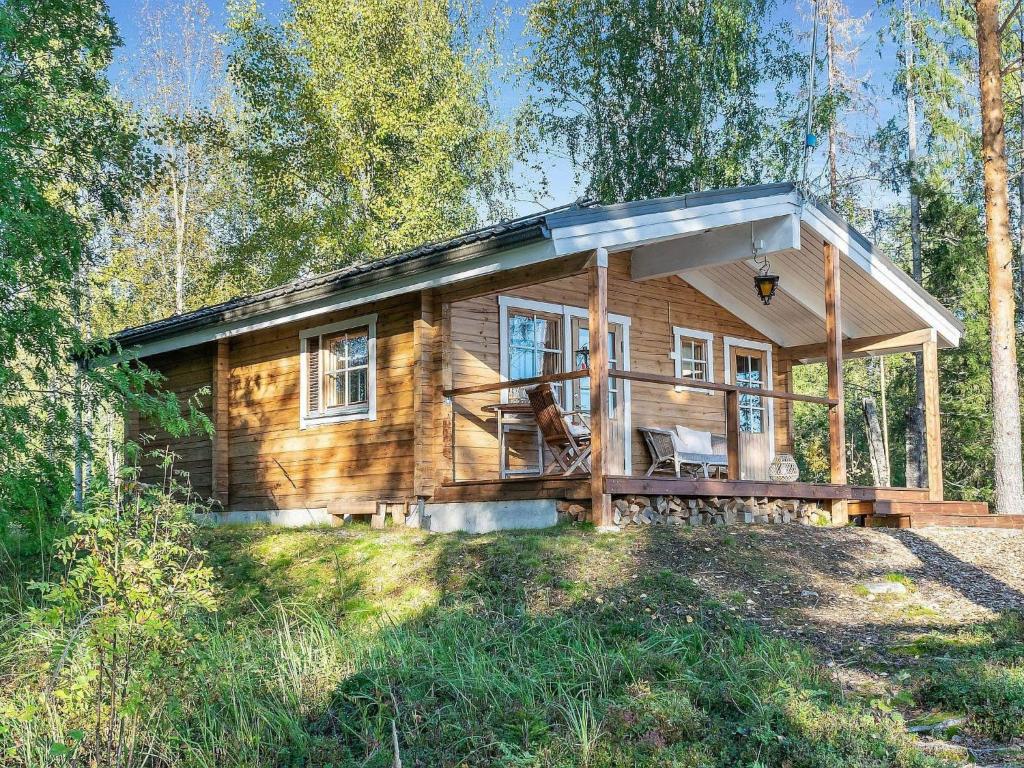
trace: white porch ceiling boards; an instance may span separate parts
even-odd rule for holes
[[[801,229],[798,216],[792,212],[784,215],[709,230],[685,237],[659,242],[635,249],[632,256],[631,271],[634,281],[678,274],[681,264],[691,267],[733,263],[751,257],[751,240],[763,243],[762,253],[770,257],[780,253],[800,248]]]
[[[782,346],[788,347],[825,341],[823,238],[804,223],[801,233],[801,249],[778,253],[771,257],[771,271],[780,276],[778,292],[769,306],[764,306],[754,292],[752,280],[757,270],[749,259],[731,264],[705,266],[679,272],[680,277]],[[902,301],[875,281],[848,256],[841,257],[841,324],[844,338],[860,338],[900,333],[930,327],[910,310]]]

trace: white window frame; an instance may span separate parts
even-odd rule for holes
[[[588,309],[575,306],[551,303],[503,295],[499,295],[499,344],[500,364],[499,368],[500,382],[508,381],[508,316],[510,308],[562,316],[563,373],[573,369],[572,318],[590,318]],[[632,473],[631,406],[631,381],[622,381],[624,436],[624,470],[627,475]],[[620,370],[630,370],[630,316],[608,313],[608,322],[621,325],[623,332],[623,358]],[[563,407],[571,410],[571,387],[562,386]],[[500,402],[507,403],[509,390],[505,389],[500,392]]]
[[[377,314],[373,313],[334,323],[301,330],[299,334],[300,342],[300,429],[323,425],[355,421],[376,421],[376,332]],[[368,330],[367,405],[357,407],[347,406],[342,409],[335,408],[323,413],[309,414],[309,400],[308,339],[315,337],[321,337],[319,348],[322,355],[323,349],[323,337],[365,326]]]
[[[674,361],[675,378],[682,378],[682,341],[683,337],[700,340],[705,343],[707,364],[708,383],[714,383],[715,379],[714,368],[714,334],[710,332],[677,326],[673,326],[673,351],[669,353],[669,357]],[[678,385],[674,388],[678,392],[689,391],[713,396],[714,390],[699,387],[699,380],[694,379],[695,384],[691,386]]]
[[[734,383],[731,369],[731,356],[732,348],[737,347],[756,350],[765,352],[766,364],[765,389],[770,390],[774,389],[773,365],[773,344],[769,342],[762,342],[753,340],[726,336],[724,340],[724,354],[725,382],[730,384]],[[775,457],[775,436],[774,399],[769,397],[765,397],[766,404],[767,432],[769,436],[770,456]]]

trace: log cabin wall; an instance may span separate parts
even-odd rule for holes
[[[212,444],[208,435],[198,434],[176,437],[163,430],[155,421],[137,413],[127,415],[125,427],[126,440],[140,442],[143,454],[139,459],[141,482],[164,485],[165,472],[160,457],[149,454],[166,451],[176,454],[174,470],[187,473],[188,485],[204,499],[212,494]],[[216,343],[198,346],[145,359],[147,366],[162,373],[166,380],[162,383],[163,390],[175,392],[183,405],[198,395],[200,408],[208,417],[212,415],[210,391],[213,379],[213,367]],[[203,395],[197,394],[205,389],[209,391]]]
[[[378,500],[409,498],[413,492],[414,466],[414,315],[420,308],[419,293],[331,313],[230,338],[229,354],[228,451],[230,510],[327,509],[335,513],[369,513]],[[376,419],[300,427],[300,331],[376,312]],[[145,363],[166,375],[165,388],[187,397],[212,384],[216,347],[215,343],[150,357]],[[190,472],[193,489],[205,498],[211,495],[211,440],[205,436],[174,440],[160,431],[150,448],[167,446],[183,456],[177,466]],[[154,459],[143,460],[143,480],[155,480],[163,476]],[[152,426],[136,416],[138,431],[153,433]],[[210,396],[204,397],[204,405],[210,414]]]
[[[630,317],[630,363],[632,370],[675,375],[673,326],[713,333],[714,380],[721,383],[725,378],[724,337],[729,336],[767,343],[766,337],[676,276],[639,282],[630,279],[630,254],[615,254],[609,260],[608,313]],[[454,388],[498,382],[500,368],[499,295],[582,308],[587,308],[587,279],[585,273],[540,284],[495,291],[479,297],[453,302],[450,306],[450,370]],[[632,386],[632,441],[633,473],[644,474],[649,458],[636,427],[643,426],[671,427],[677,424],[721,434],[725,432],[724,394],[688,391],[676,392],[670,388],[633,382]],[[499,475],[496,418],[482,409],[500,400],[497,392],[459,397],[455,405],[455,455],[459,480],[494,479]],[[792,452],[790,402],[774,402],[775,452]],[[790,366],[773,343],[773,387],[790,389]],[[520,463],[525,463],[536,450],[520,438]]]
[[[329,508],[332,513],[369,513],[378,499],[405,498],[412,495],[415,459],[414,438],[413,316],[420,303],[417,294],[368,304],[237,337],[231,344],[230,415],[230,508],[238,510]],[[376,419],[300,427],[300,331],[376,312]]]
[[[493,291],[476,298],[448,303],[445,292],[409,294],[231,338],[228,350],[228,493],[230,510],[328,509],[336,513],[367,513],[383,498],[407,499],[433,491],[431,477],[450,475],[440,391],[444,388],[496,382],[499,377],[499,294],[582,308],[587,306],[587,276],[582,274],[543,283]],[[714,332],[714,381],[724,381],[724,336],[764,342],[764,336],[676,277],[634,283],[629,276],[629,254],[612,256],[609,268],[609,312],[630,317],[630,363],[633,369],[674,375],[672,326]],[[376,419],[300,427],[300,331],[376,312]],[[724,398],[721,393],[677,392],[661,386],[632,383],[632,446],[634,474],[644,472],[648,456],[635,427],[684,425],[724,433]],[[496,421],[481,408],[498,400],[496,392],[457,399],[455,420],[458,479],[494,479],[498,473]],[[165,387],[185,398],[213,385],[217,346],[213,343],[147,358],[146,363],[167,377]],[[177,467],[188,472],[195,491],[204,497],[211,496],[212,441],[204,435],[175,439],[138,417],[128,420],[130,436],[147,433],[157,438],[147,447],[167,447],[180,455]],[[776,451],[791,450],[789,403],[775,402]],[[789,366],[773,346],[774,387],[789,387]],[[158,482],[163,474],[155,459],[143,460],[143,481]],[[417,423],[425,443],[417,454]],[[203,397],[203,407],[212,415],[210,396]]]

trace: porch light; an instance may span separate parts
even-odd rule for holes
[[[753,260],[760,263],[758,272],[754,278],[754,284],[757,295],[765,306],[769,305],[771,300],[775,294],[779,283],[779,275],[770,274],[770,264],[766,255],[760,254],[764,246],[764,241],[754,239],[754,231],[752,223],[751,228],[751,248]]]
[[[754,277],[755,288],[758,296],[765,306],[769,305],[771,300],[775,294],[779,283],[779,276],[765,273],[760,273]]]

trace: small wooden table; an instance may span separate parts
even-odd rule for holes
[[[483,412],[496,414],[497,426],[500,478],[525,475],[532,476],[542,475],[544,470],[543,441],[535,420],[533,409],[529,403],[517,402],[513,403],[496,403],[482,407]],[[530,467],[511,469],[508,465],[508,446],[506,435],[510,431],[533,432],[536,438],[538,460],[536,468]]]

